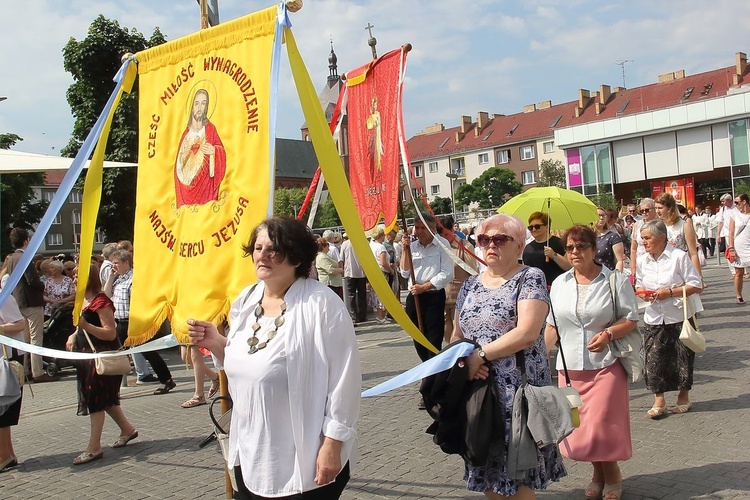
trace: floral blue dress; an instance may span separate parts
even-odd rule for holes
[[[492,361],[492,371],[499,395],[503,398],[502,407],[505,417],[505,431],[504,444],[499,441],[491,444],[489,458],[485,466],[472,466],[467,464],[464,478],[470,491],[483,492],[489,490],[501,495],[508,496],[516,494],[520,485],[525,485],[533,489],[544,489],[550,481],[556,481],[567,475],[557,446],[548,446],[538,451],[538,465],[536,471],[532,471],[527,482],[510,479],[507,473],[507,450],[511,427],[511,417],[515,393],[521,383],[520,374],[516,367],[515,354]],[[464,283],[458,296],[456,306],[459,311],[459,324],[464,337],[485,345],[497,339],[515,327],[517,322],[516,299],[519,278],[525,273],[521,271],[501,286],[493,289],[487,288],[481,283],[481,275],[469,277]],[[525,350],[527,378],[529,384],[537,386],[551,385],[551,373],[542,330],[533,345]],[[545,277],[542,271],[536,268],[527,268],[521,287],[518,300],[538,299],[548,301]]]

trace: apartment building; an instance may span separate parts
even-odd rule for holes
[[[537,185],[539,164],[546,159],[558,159],[566,165],[567,186],[590,197],[603,190],[624,203],[669,191],[686,206],[718,204],[718,196],[725,192],[750,192],[750,145],[747,137],[750,124],[750,84],[746,54],[738,51],[733,65],[693,75],[680,70],[659,75],[656,83],[630,89],[600,85],[597,90],[580,89],[576,100],[556,105],[546,101],[525,106],[523,112],[510,115],[478,113],[475,121],[469,116],[462,116],[458,127],[447,128],[441,123],[428,127],[407,142],[413,168],[427,197],[451,197],[459,185],[473,180],[489,167],[510,168],[526,189]]]

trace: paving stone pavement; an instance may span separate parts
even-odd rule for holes
[[[72,460],[87,444],[89,418],[76,416],[74,371],[67,369],[61,381],[33,386],[35,397],[25,390],[21,423],[12,429],[14,445],[22,464],[16,469],[0,475],[0,499],[55,498],[64,499],[166,499],[225,498],[222,461],[216,443],[200,449],[197,444],[212,431],[206,406],[183,410],[179,405],[192,395],[192,375],[180,361],[177,349],[164,354],[179,386],[168,395],[153,396],[154,385],[122,389],[123,410],[139,431],[140,437],[118,451],[109,446],[117,439],[118,429],[109,418],[104,426],[104,459],[82,466],[72,466]],[[750,387],[750,348],[747,343],[749,306],[736,305],[727,269],[712,262],[703,270],[709,286],[701,296],[706,308],[700,322],[708,340],[708,350],[696,358],[695,385],[690,397],[695,404],[689,413],[652,421],[645,416],[653,400],[641,383],[631,385],[630,405],[634,458],[622,464],[626,499],[729,499],[750,498]],[[426,413],[417,409],[417,384],[362,402],[358,465],[342,498],[352,500],[443,498],[452,499],[485,498],[465,490],[462,459],[444,455],[424,432],[429,422]],[[362,356],[365,389],[413,367],[418,360],[410,340],[394,325],[380,325],[372,321],[356,328]],[[565,460],[569,475],[538,494],[541,499],[583,498],[582,489],[590,479],[590,465]],[[675,402],[675,394],[668,394],[670,404]]]

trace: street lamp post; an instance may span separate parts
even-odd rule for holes
[[[454,182],[460,175],[450,172],[445,175],[449,178],[450,186],[451,198],[452,210],[452,214],[455,220],[456,214],[456,208],[454,190]]]

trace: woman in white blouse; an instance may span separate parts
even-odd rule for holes
[[[647,416],[657,420],[668,412],[664,392],[678,390],[677,403],[671,413],[686,413],[691,407],[689,392],[692,387],[695,353],[684,345],[679,339],[684,318],[682,306],[683,288],[687,296],[700,293],[702,289],[702,281],[689,255],[668,243],[667,227],[662,220],[654,220],[644,224],[641,234],[647,254],[638,263],[636,289],[650,303],[644,313],[644,341],[646,369],[645,380],[647,388],[654,393],[654,403]],[[701,302],[690,300],[694,312],[702,311]]]
[[[584,404],[579,408],[581,425],[560,444],[560,449],[565,456],[578,461],[590,462],[594,468],[591,483],[583,490],[587,499],[620,499],[622,495],[622,476],[618,463],[632,457],[632,444],[630,432],[628,377],[624,368],[609,348],[611,342],[628,334],[637,325],[638,315],[635,294],[626,277],[617,271],[615,275],[615,288],[611,287],[610,275],[614,272],[595,261],[597,236],[588,226],[577,225],[566,231],[562,238],[567,257],[573,268],[555,279],[550,290],[551,311],[548,316],[545,337],[548,353],[558,341],[558,334],[572,384],[582,397]],[[558,354],[559,386],[565,386],[562,360]]]
[[[13,448],[11,437],[11,426],[17,425],[19,420],[23,395],[0,415],[0,474],[18,465],[18,461]],[[25,322],[14,298],[10,295],[0,309],[0,334],[24,342],[24,333]],[[22,362],[22,353],[12,348],[5,346],[0,351],[0,357],[6,351],[11,360]]]
[[[230,311],[231,328],[226,338],[221,336],[214,325],[205,321],[189,320],[189,333],[195,345],[211,350],[218,364],[224,366],[233,403],[228,466],[234,470],[239,491],[235,498],[303,498],[338,499],[347,482],[357,434],[356,427],[360,407],[361,369],[353,325],[343,303],[329,287],[307,277],[317,254],[316,240],[304,223],[285,217],[276,216],[266,220],[256,227],[244,251],[253,258],[258,284],[247,287],[234,302]]]

